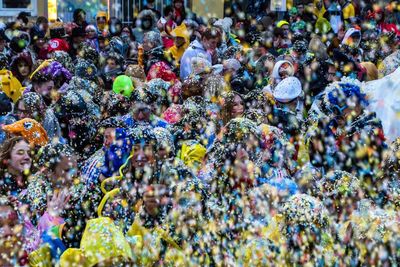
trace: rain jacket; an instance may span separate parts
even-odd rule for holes
[[[171,33],[172,36],[177,37],[181,37],[185,39],[185,44],[181,45],[183,46],[178,47],[175,45],[171,47],[168,51],[172,58],[176,63],[176,65],[179,65],[180,60],[183,55],[185,51],[188,47],[190,43],[190,37],[186,27],[184,23],[174,29]]]
[[[204,58],[211,63],[212,61],[211,56],[206,50],[202,44],[197,40],[194,40],[189,46],[184,53],[181,59],[180,64],[180,76],[181,80],[183,80],[187,78],[192,72],[191,62],[193,58],[200,57]]]

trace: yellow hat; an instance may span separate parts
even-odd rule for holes
[[[96,19],[101,17],[105,17],[108,22],[108,15],[106,11],[98,11],[98,13],[96,15]]]
[[[186,25],[183,22],[181,25],[176,27],[171,33],[172,36],[177,37],[181,37],[185,39],[185,40],[189,40],[190,36],[190,34],[188,30],[187,29]]]
[[[182,146],[180,159],[184,162],[184,164],[190,167],[193,167],[193,165],[201,163],[206,153],[206,148],[205,148],[201,145],[197,143],[191,143],[193,144],[188,143],[184,143]]]
[[[15,104],[17,101],[21,96],[24,89],[18,79],[14,77],[12,73],[9,71],[5,69],[1,70],[0,71],[0,75],[2,91],[10,98],[12,99]]]
[[[284,25],[289,25],[289,23],[287,22],[288,21],[282,20],[277,23],[277,27],[280,28]]]
[[[60,259],[60,267],[75,266],[93,266],[100,263],[106,263],[110,266],[117,261],[118,262],[132,262],[132,252],[129,244],[120,230],[119,230],[111,219],[107,217],[100,217],[102,218],[92,219],[88,221],[81,240],[80,249],[67,249],[62,255]]]

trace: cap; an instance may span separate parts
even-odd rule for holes
[[[284,25],[289,25],[289,23],[287,22],[288,21],[282,20],[277,23],[277,27],[280,28]]]

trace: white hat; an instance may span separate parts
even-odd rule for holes
[[[274,90],[273,93],[274,98],[279,102],[286,103],[291,101],[300,96],[302,89],[301,82],[295,77],[289,77],[284,79],[280,82],[278,84]]]
[[[218,19],[214,24],[214,26],[219,27],[221,27],[224,31],[225,33],[229,33],[230,31],[230,29],[233,24],[233,20],[231,18],[227,17],[223,18],[225,19]]]
[[[226,69],[231,69],[235,71],[238,71],[241,67],[241,66],[240,62],[236,59],[228,59],[223,61],[223,67]]]

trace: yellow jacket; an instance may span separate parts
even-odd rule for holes
[[[348,3],[343,9],[342,11],[343,13],[343,17],[345,20],[355,17],[355,11],[354,7],[352,3]]]
[[[189,45],[190,43],[190,35],[185,25],[186,24],[182,24],[174,29],[170,34],[174,37],[181,37],[185,39],[185,43],[180,47],[178,47],[175,45],[171,47],[168,51],[173,59],[179,66],[179,62],[185,51]]]
[[[0,69],[1,90],[10,98],[11,98],[14,103],[18,102],[17,101],[21,96],[24,89],[19,81],[16,77],[14,77],[10,70],[3,69],[1,71]]]

